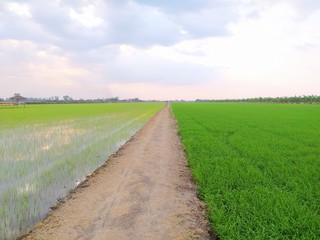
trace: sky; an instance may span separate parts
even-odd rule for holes
[[[6,98],[18,93],[26,97],[45,97],[69,95],[75,99],[81,99],[118,97],[122,99],[137,97],[144,100],[178,100],[213,99],[290,96],[299,95],[320,95],[320,1],[316,0],[178,0],[172,1],[146,0],[0,0],[0,98]]]

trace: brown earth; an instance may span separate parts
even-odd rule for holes
[[[159,239],[163,240],[170,239],[210,239],[208,232],[208,224],[204,217],[205,211],[204,206],[196,196],[196,187],[192,181],[178,133],[176,123],[171,114],[169,106],[167,106],[154,117],[114,155],[101,167],[51,211],[45,219],[20,239],[79,239],[83,240],[100,239]]]

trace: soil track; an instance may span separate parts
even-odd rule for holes
[[[67,197],[50,212],[47,218],[35,226],[36,227],[21,239],[79,239],[83,240],[102,239],[210,239],[208,233],[208,225],[204,217],[204,205],[196,198],[196,189],[191,177],[177,131],[176,123],[171,114],[168,105],[154,117],[129,141],[86,181],[79,185],[77,189]]]

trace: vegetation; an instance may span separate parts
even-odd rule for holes
[[[56,200],[61,197],[107,160],[108,156],[114,152],[125,142],[152,116],[162,108],[163,104],[157,103],[118,103],[116,104],[78,104],[48,105],[29,105],[24,108],[12,108],[0,109],[0,239],[13,239],[22,233],[29,227],[40,220],[48,211],[49,207],[55,204]]]
[[[320,103],[320,96],[312,95],[308,96],[303,96],[283,97],[279,97],[275,98],[269,97],[264,97],[240,99],[229,99],[217,100],[211,99],[213,100],[207,99],[198,99],[195,101],[200,102],[239,102],[258,103],[312,103],[310,104],[316,103]]]
[[[120,99],[117,97],[104,98],[86,99],[74,99],[68,95],[64,95],[60,100],[59,96],[55,96],[42,98],[36,97],[22,97],[20,93],[14,93],[14,97],[5,98],[7,99],[0,98],[0,102],[4,101],[9,102],[15,102],[15,103],[23,101],[23,103],[30,104],[54,104],[61,103],[59,104],[74,103],[105,103],[126,102],[144,102],[144,101],[137,98],[124,99]],[[155,102],[155,100],[151,100],[147,102]]]
[[[250,104],[214,103],[175,103],[171,106],[179,124],[179,129],[192,172],[199,187],[200,195],[207,204],[209,209],[208,216],[214,230],[221,239],[320,239],[320,140],[320,105]]]

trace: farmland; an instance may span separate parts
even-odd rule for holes
[[[215,232],[221,239],[320,239],[320,123],[320,105],[247,104],[227,103],[174,103],[172,107],[179,126],[179,130],[193,175],[198,185],[200,197],[205,201],[208,207],[208,217]]]
[[[58,198],[62,197],[107,160],[108,156],[114,152],[138,130],[158,111],[164,106],[159,103],[119,103],[115,104],[82,104],[40,105],[29,105],[24,108],[10,108],[0,109],[0,239],[13,239],[42,218],[48,211],[49,207],[55,204]]]

